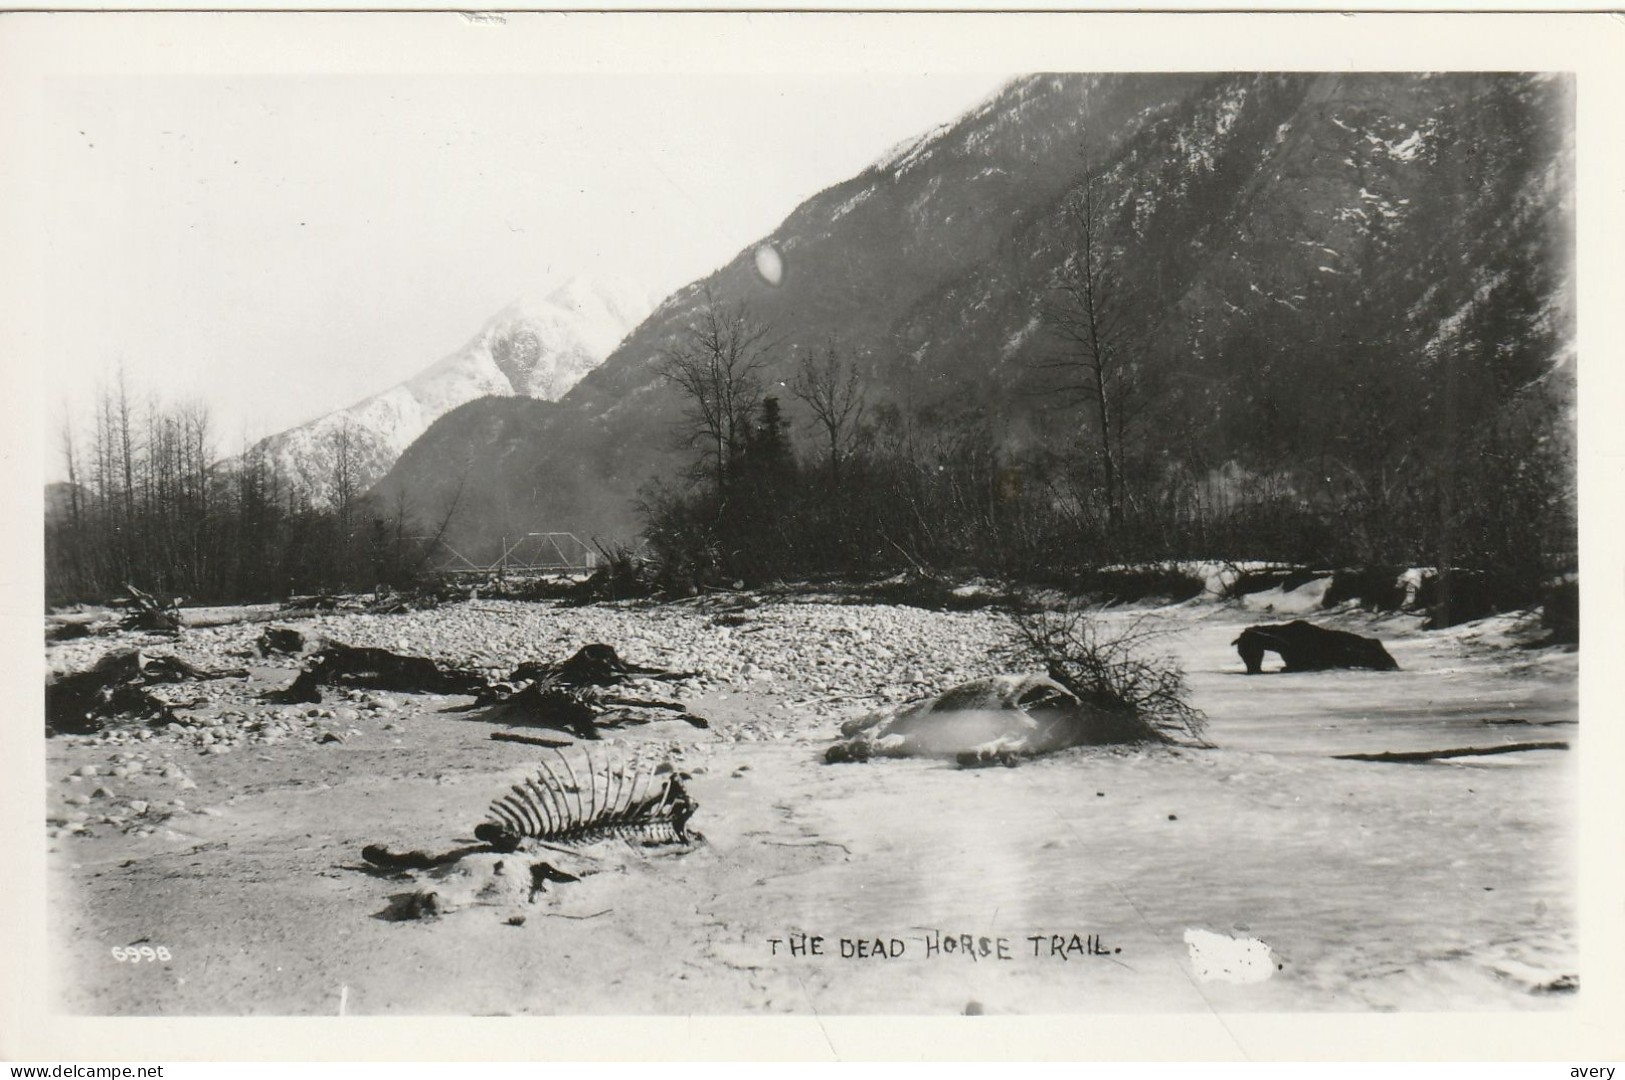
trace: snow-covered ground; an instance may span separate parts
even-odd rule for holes
[[[845,716],[995,669],[1009,632],[998,613],[781,602],[724,614],[690,604],[577,608],[479,600],[406,616],[331,616],[310,626],[326,635],[500,669],[605,640],[634,662],[705,672],[702,678],[662,689],[712,721],[708,731],[669,721],[624,730],[593,746],[594,755],[669,761],[688,773],[704,843],[688,854],[629,857],[616,871],[549,887],[514,925],[509,910],[474,906],[432,921],[385,921],[391,897],[415,886],[361,870],[363,845],[442,851],[467,843],[489,800],[535,766],[540,749],[488,738],[506,724],[444,709],[462,699],[357,692],[311,708],[266,703],[261,694],[291,679],[293,661],[251,659],[252,680],[211,683],[197,724],[155,735],[48,741],[52,943],[69,1011],[120,1014],[329,1014],[343,995],[350,1013],[1060,1013],[1150,1011],[1540,1010],[1566,1007],[1577,972],[1575,763],[1579,753],[1575,653],[1513,647],[1512,618],[1424,634],[1413,617],[1341,613],[1322,621],[1382,637],[1401,671],[1246,675],[1230,641],[1263,614],[1248,603],[1187,604],[1159,611],[1215,748],[1074,750],[1007,769],[963,770],[932,760],[825,766],[821,752]],[[1410,764],[1339,760],[1333,755],[1541,741],[1573,747]],[[175,649],[204,664],[239,663],[259,624],[190,630]],[[106,961],[107,946],[141,937],[168,947],[174,959],[133,971]],[[107,645],[95,640],[52,647],[56,667],[79,667]]]

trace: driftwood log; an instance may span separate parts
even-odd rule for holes
[[[1261,673],[1265,652],[1275,652],[1283,660],[1285,672],[1315,671],[1342,668],[1364,668],[1387,671],[1398,670],[1398,665],[1379,640],[1337,630],[1316,626],[1301,619],[1285,624],[1247,627],[1233,643],[1251,675]]]
[[[491,733],[490,737],[491,741],[502,741],[553,748],[559,748],[573,745],[570,741],[537,737],[516,733],[499,731]]]
[[[1468,747],[1451,749],[1402,752],[1363,753],[1334,755],[1334,759],[1376,762],[1392,762],[1411,763],[1461,757],[1491,755],[1538,750],[1566,750],[1570,745],[1564,741],[1546,741],[1508,744],[1489,747]]]
[[[183,598],[173,598],[167,602],[162,602],[155,597],[126,582],[125,589],[128,596],[117,602],[129,609],[124,618],[124,628],[166,633],[179,633],[184,625],[179,606]]]

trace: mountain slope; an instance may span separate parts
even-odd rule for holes
[[[994,421],[1010,448],[1060,447],[1081,433],[1076,413],[1055,412],[1039,366],[1061,348],[1043,316],[1059,269],[1076,248],[1059,224],[1062,201],[1088,169],[1106,201],[1113,269],[1121,276],[1147,385],[1155,387],[1153,447],[1168,467],[1207,470],[1231,460],[1351,457],[1376,424],[1427,453],[1437,422],[1442,363],[1457,364],[1466,423],[1557,367],[1572,381],[1572,344],[1570,83],[1540,76],[1257,75],[1044,75],[1017,79],[980,107],[902,146],[860,174],[807,200],[767,239],[785,266],[777,285],[757,274],[754,244],[712,275],[677,292],[506,452],[509,467],[468,470],[469,481],[515,497],[513,475],[529,476],[530,528],[629,534],[637,529],[636,490],[654,475],[673,475],[684,461],[671,436],[684,404],[657,373],[662,355],[680,343],[709,294],[771,325],[777,343],[766,382],[775,389],[833,335],[858,356],[871,400],[950,413],[977,410]],[[443,502],[453,478],[403,463],[376,490]],[[488,529],[469,515],[454,527],[471,544]],[[479,407],[462,419],[477,431]]]
[[[469,401],[488,396],[521,395],[551,401],[561,397],[613,350],[626,331],[648,312],[649,301],[630,288],[593,285],[572,278],[538,303],[515,302],[493,316],[467,344],[412,378],[356,404],[263,440],[257,446],[295,487],[307,493],[317,507],[329,504],[341,447],[347,446],[359,490],[364,490],[393,467],[400,454],[438,418]]]

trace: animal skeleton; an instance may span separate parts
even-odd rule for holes
[[[697,808],[675,773],[667,773],[657,787],[643,772],[630,772],[625,765],[600,767],[586,754],[586,779],[579,778],[567,756],[555,749],[560,769],[557,773],[544,758],[537,773],[490,803],[488,820],[475,829],[475,836],[500,850],[513,850],[525,837],[551,844],[575,845],[616,837],[648,844],[685,843],[690,839],[686,826]]]
[[[369,845],[361,852],[366,862],[388,870],[413,870],[444,866],[481,851],[512,853],[529,841],[548,847],[578,848],[603,840],[621,839],[644,846],[688,843],[698,837],[686,827],[698,807],[674,771],[659,778],[624,764],[601,766],[584,753],[584,778],[564,753],[555,749],[556,764],[543,759],[536,774],[494,799],[485,820],[473,830],[481,844],[433,856],[421,851],[395,853],[380,845]]]

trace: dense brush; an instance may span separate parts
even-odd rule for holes
[[[536,775],[513,787],[490,804],[489,819],[474,830],[477,838],[497,848],[511,850],[527,838],[554,844],[584,844],[604,839],[619,838],[644,844],[686,843],[690,838],[686,825],[697,808],[674,772],[660,777],[624,766],[599,766],[586,754],[584,779],[563,753],[556,750],[557,768],[544,759]]]

